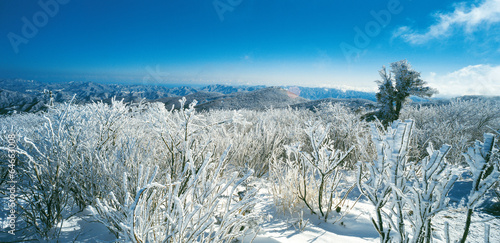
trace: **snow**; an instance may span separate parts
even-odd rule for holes
[[[284,242],[288,243],[309,242],[333,242],[352,243],[379,242],[378,234],[374,229],[370,221],[371,213],[374,209],[371,204],[363,200],[357,202],[348,215],[344,217],[342,221],[335,224],[318,219],[315,215],[304,215],[304,220],[310,221],[301,233],[294,225],[296,220],[290,219],[289,215],[285,216],[274,207],[272,200],[272,196],[268,190],[269,186],[263,179],[260,183],[261,188],[257,196],[262,201],[254,209],[265,215],[266,221],[260,225],[261,229],[256,237],[250,235],[240,239],[244,243],[248,242],[265,243],[271,243]],[[63,242],[115,242],[116,238],[100,223],[94,220],[91,211],[87,209],[64,221],[59,240]],[[450,225],[450,235],[456,240],[464,225],[465,208],[454,208],[438,215],[433,221],[434,227],[442,230],[434,235],[435,242],[444,242],[444,225],[447,221]],[[473,226],[467,242],[484,242],[484,223],[490,224],[490,241],[495,243],[495,239],[500,239],[500,219],[485,213],[478,212],[473,215]],[[7,238],[0,237],[0,242]]]
[[[262,181],[261,189],[257,195],[261,199],[261,203],[254,208],[266,216],[267,220],[260,225],[261,229],[254,241],[263,243],[272,242],[288,242],[286,243],[298,242],[379,242],[378,235],[371,224],[370,219],[370,212],[374,207],[365,202],[358,202],[346,217],[341,221],[334,224],[330,222],[325,222],[316,215],[305,214],[303,220],[309,222],[301,233],[295,223],[300,219],[297,217],[290,217],[290,215],[285,215],[281,212],[278,212],[273,203],[271,193],[266,189],[271,187],[264,181]],[[243,240],[243,242],[250,242],[251,238],[247,236]],[[349,204],[354,202],[350,199]]]
[[[74,216],[63,222],[59,239],[59,242],[115,242],[116,238],[104,225],[99,222],[95,220],[93,213],[88,208],[80,212],[76,213]],[[0,242],[2,239],[0,236]]]

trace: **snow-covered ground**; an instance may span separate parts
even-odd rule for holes
[[[288,243],[301,242],[379,242],[379,237],[371,222],[371,217],[374,207],[363,198],[354,204],[354,197],[348,201],[347,205],[353,206],[349,213],[341,220],[334,223],[321,220],[315,215],[304,213],[302,220],[298,215],[290,216],[278,211],[274,205],[268,182],[262,179],[258,184],[261,188],[257,196],[259,202],[254,210],[258,211],[264,216],[264,220],[257,235],[250,235],[239,240],[243,242],[256,242],[261,243],[284,242]],[[86,210],[77,213],[69,219],[63,222],[59,242],[115,242],[116,237],[108,231],[106,227],[95,220],[90,210]],[[447,221],[450,225],[449,233],[452,240],[456,240],[461,236],[465,222],[465,208],[455,206],[437,216],[433,221],[433,228],[435,229],[434,242],[444,242],[444,225]],[[466,242],[484,242],[484,224],[490,224],[490,242],[500,242],[500,217],[495,217],[479,210],[474,213],[472,227]],[[460,195],[464,196],[467,190],[463,190],[471,184],[460,180],[452,192],[453,201],[457,199]],[[9,234],[1,233],[0,242],[9,242]],[[488,205],[488,199],[485,204]],[[300,228],[305,225],[302,230]]]
[[[379,237],[371,222],[371,217],[374,207],[365,200],[362,199],[355,203],[349,214],[345,216],[342,220],[334,224],[321,220],[315,215],[305,214],[303,219],[309,221],[303,231],[299,230],[297,224],[299,217],[292,219],[288,216],[284,218],[283,213],[277,212],[272,200],[272,196],[267,190],[264,184],[259,194],[261,203],[255,208],[267,216],[269,220],[261,225],[261,230],[253,242],[284,242],[288,243],[297,242],[380,242]],[[458,240],[463,232],[463,228],[465,223],[465,208],[456,207],[440,214],[433,220],[433,227],[436,231],[434,238],[435,242],[444,242],[443,234],[445,221],[450,225],[449,232],[451,240]],[[479,211],[474,213],[472,227],[466,242],[484,242],[484,223],[490,224],[490,242],[500,242],[500,217],[496,217],[483,212]],[[472,184],[461,181],[458,188],[453,191],[453,195],[458,197],[460,193],[468,193],[462,188]],[[350,200],[348,204],[352,205],[354,200]],[[251,242],[248,238],[243,242]]]

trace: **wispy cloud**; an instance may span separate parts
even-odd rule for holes
[[[439,75],[432,72],[430,76],[427,80],[430,86],[437,88],[442,96],[478,95],[500,95],[500,66],[493,66],[482,64],[477,65],[473,65],[465,67],[461,69],[444,75]]]
[[[456,29],[460,29],[469,34],[475,32],[479,26],[495,24],[500,22],[500,0],[485,0],[478,5],[467,6],[463,3],[457,4],[454,11],[450,13],[442,13],[436,14],[437,22],[429,27],[425,32],[420,33],[407,26],[401,27],[394,32],[394,36],[403,38],[406,41],[412,44],[423,44],[431,40],[446,37],[452,34]]]

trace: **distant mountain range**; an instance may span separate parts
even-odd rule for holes
[[[126,102],[138,102],[142,100],[149,102],[164,102],[167,108],[180,108],[179,99],[185,96],[187,100],[186,105],[194,100],[198,101],[197,109],[202,110],[225,109],[256,109],[277,108],[290,106],[308,108],[322,102],[340,102],[344,99],[360,99],[365,103],[375,100],[375,93],[348,90],[300,87],[235,86],[225,85],[210,85],[203,87],[171,87],[148,85],[136,85],[106,84],[91,82],[83,82],[45,83],[32,80],[14,79],[0,79],[0,114],[7,114],[17,112],[35,112],[46,109],[46,105],[52,97],[54,102],[68,102],[75,95],[74,103],[81,104],[98,101],[109,102],[114,97],[119,100],[123,99]]]
[[[288,86],[275,87],[257,86],[210,85],[202,87],[190,87],[186,86],[174,87],[147,85],[106,84],[91,82],[81,82],[45,83],[32,80],[14,79],[0,79],[0,114],[9,114],[21,112],[35,112],[45,110],[50,101],[57,102],[68,102],[75,96],[74,103],[81,104],[100,101],[110,103],[113,98],[129,103],[133,103],[142,101],[149,102],[163,102],[168,109],[180,109],[180,98],[185,97],[187,101],[185,106],[189,105],[193,100],[197,100],[196,110],[203,111],[222,109],[244,109],[261,110],[271,108],[279,108],[288,107],[300,109],[315,109],[322,103],[342,103],[354,110],[362,109],[367,110],[373,110],[377,108],[375,93],[329,88],[292,87]],[[452,99],[435,99],[429,100],[416,97],[411,97],[414,105],[439,105],[448,104]],[[474,99],[500,100],[500,96],[493,97],[477,96],[461,96],[453,99],[469,100]]]
[[[194,107],[200,110],[206,110],[229,109],[233,110],[236,109],[243,109],[260,110],[272,108],[281,108],[301,103],[308,102],[309,100],[294,94],[280,87],[268,87],[252,91],[232,93],[200,104]]]

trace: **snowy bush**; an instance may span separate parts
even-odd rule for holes
[[[196,113],[193,106],[197,103],[191,103],[188,108],[175,111],[171,111],[152,103],[145,114],[136,114],[138,119],[146,119],[146,124],[142,128],[142,132],[148,134],[149,140],[136,141],[115,156],[103,158],[101,162],[106,165],[126,164],[128,171],[121,170],[122,179],[115,178],[123,185],[117,186],[107,195],[96,199],[95,209],[98,219],[121,239],[134,242],[154,242],[158,241],[177,242],[201,241],[206,242],[231,240],[255,228],[258,217],[251,209],[258,202],[252,199],[256,191],[248,190],[243,193],[241,186],[253,172],[246,173],[241,179],[238,172],[231,173],[226,167],[228,150],[220,152],[219,143],[212,143],[213,136],[217,142],[222,134],[221,126],[225,121],[209,121],[205,115]],[[144,172],[142,168],[154,164],[157,168],[154,173]],[[233,199],[238,192],[243,195],[240,201]],[[146,152],[134,153],[145,149],[149,155],[145,157]],[[137,146],[146,143],[148,149]]]
[[[58,118],[57,123],[53,123],[50,118],[45,117],[45,121],[41,126],[37,126],[37,132],[30,134],[37,138],[37,144],[25,136],[20,135],[20,139],[17,152],[20,156],[18,157],[17,172],[19,184],[19,189],[18,206],[21,210],[21,217],[28,230],[37,233],[29,237],[46,239],[56,237],[59,233],[60,227],[56,227],[65,219],[65,213],[69,212],[67,207],[72,204],[70,189],[71,185],[68,181],[70,174],[74,152],[73,146],[74,137],[69,133],[67,115],[72,106],[68,104],[60,109],[60,113],[55,114]],[[26,238],[22,240],[27,240],[31,238]]]
[[[412,213],[408,214],[408,219],[411,224],[412,232],[412,238],[409,242],[430,242],[432,237],[433,228],[432,227],[432,218],[439,213],[447,209],[449,200],[447,196],[458,177],[450,167],[445,158],[446,154],[451,150],[451,145],[443,145],[440,150],[434,150],[431,143],[427,149],[429,156],[417,163],[413,164],[410,168],[411,173],[409,177],[411,185],[407,194],[401,194],[401,195]]]
[[[436,151],[429,145],[428,150],[429,156],[420,161],[409,161],[407,157],[413,125],[412,119],[404,122],[396,121],[384,131],[380,132],[376,125],[372,123],[372,138],[377,150],[377,159],[370,163],[359,163],[358,182],[358,188],[375,207],[376,218],[372,218],[372,222],[381,238],[381,242],[388,242],[394,239],[397,242],[430,242],[432,235],[431,221],[434,216],[447,208],[449,199],[446,197],[457,178],[447,164],[445,157],[450,148],[449,144]],[[391,235],[391,231],[397,233]]]
[[[409,120],[405,122],[394,121],[385,131],[380,132],[376,125],[372,122],[372,139],[377,151],[377,158],[372,162],[364,163],[359,163],[358,177],[357,184],[360,191],[375,207],[375,212],[376,218],[372,218],[372,223],[379,234],[381,238],[381,242],[389,242],[391,239],[390,231],[394,230],[398,232],[399,240],[403,243],[407,237],[404,226],[403,217],[403,203],[402,196],[408,189],[406,185],[408,176],[405,171],[407,160],[406,154],[408,149],[413,121]],[[393,223],[393,215],[397,220]],[[379,129],[384,129],[381,125]]]
[[[231,138],[231,142],[234,148],[229,156],[234,166],[241,168],[249,168],[255,171],[255,176],[260,177],[268,175],[269,169],[269,163],[273,156],[282,157],[285,153],[283,145],[290,142],[302,139],[300,131],[303,125],[303,117],[310,112],[302,111],[296,111],[289,109],[280,110],[267,110],[264,116],[253,111],[234,111],[231,125],[227,127],[227,137]]]
[[[353,189],[341,183],[344,176],[341,168],[345,158],[350,151],[340,151],[335,148],[332,140],[328,138],[330,126],[325,126],[318,122],[306,124],[305,132],[312,148],[312,152],[303,151],[301,144],[286,146],[287,151],[287,155],[284,161],[277,159],[271,164],[271,178],[274,182],[273,194],[278,207],[295,207],[299,202],[304,204],[311,212],[326,221],[329,217],[332,211],[339,212],[347,194]],[[346,211],[344,207],[342,214]]]
[[[127,190],[123,197],[118,198],[111,192],[108,199],[98,200],[94,209],[99,220],[103,223],[122,240],[129,242],[229,242],[234,239],[245,234],[250,230],[254,230],[259,221],[259,216],[251,210],[257,201],[253,198],[257,190],[245,191],[245,195],[235,201],[235,197],[240,186],[252,173],[251,171],[242,178],[238,178],[238,173],[234,172],[230,177],[223,177],[226,153],[218,160],[209,154],[200,168],[195,168],[191,157],[180,177],[173,181],[168,175],[164,184],[154,182],[157,172],[157,168],[150,174],[148,169],[144,173],[141,166],[136,184],[137,188],[134,198],[130,193],[127,186],[128,182],[126,173],[123,178],[124,190]],[[189,179],[185,186],[183,179],[189,174]]]
[[[495,136],[489,132],[484,135],[484,142],[476,141],[474,147],[470,147],[464,155],[469,166],[473,182],[471,191],[469,196],[468,196],[466,220],[464,232],[460,242],[464,243],[466,241],[471,223],[472,215],[476,206],[484,199],[484,195],[499,181],[500,176],[498,155],[498,150],[495,146]]]
[[[465,100],[457,99],[452,101],[448,104],[429,106],[406,106],[401,113],[401,119],[413,119],[415,122],[415,128],[413,132],[415,137],[414,144],[415,150],[412,151],[411,157],[418,157],[415,159],[421,159],[427,155],[426,151],[427,143],[431,142],[435,145],[440,147],[444,144],[449,144],[453,147],[447,155],[447,159],[450,163],[458,165],[467,165],[462,153],[468,149],[476,139],[481,139],[483,133],[491,131],[491,129],[500,130],[500,102],[492,100],[483,100],[479,99]]]
[[[150,143],[156,143],[152,147],[156,149],[155,154],[155,159],[164,175],[168,174],[173,180],[177,180],[188,163],[188,158],[187,151],[194,150],[192,156],[195,166],[199,167],[204,160],[205,153],[214,149],[216,145],[212,143],[212,134],[216,131],[217,127],[207,122],[205,117],[196,113],[194,109],[196,102],[192,102],[186,109],[174,110],[175,111],[168,110],[161,104],[152,105],[148,113],[144,115],[144,119],[149,122],[147,125],[149,132]],[[185,98],[180,101],[184,108]]]
[[[332,125],[328,135],[335,148],[343,151],[347,151],[352,148],[353,148],[344,160],[343,167],[354,170],[358,161],[367,161],[373,159],[373,146],[371,146],[370,131],[368,123],[362,119],[360,115],[355,113],[345,106],[341,104],[334,104],[328,103],[319,107],[316,111],[321,121]]]
[[[495,186],[494,192],[496,196],[497,203],[500,203],[500,180],[497,182]],[[491,158],[496,161],[497,161],[497,164],[500,169],[500,156],[497,152],[496,156],[496,158]],[[500,134],[500,130],[499,130],[497,131],[496,132],[496,140],[498,141],[499,136]],[[497,151],[499,151],[500,149],[500,148],[497,141],[496,146]],[[496,213],[500,213],[500,209],[498,207],[496,210]]]
[[[65,129],[75,138],[72,142],[73,152],[69,177],[71,178],[70,185],[70,189],[74,196],[75,202],[82,209],[93,203],[95,198],[106,195],[111,189],[118,185],[116,178],[121,171],[126,171],[133,170],[127,162],[127,157],[136,156],[143,152],[144,148],[136,142],[138,139],[136,134],[130,128],[134,121],[128,111],[128,107],[122,102],[112,100],[111,105],[100,103],[95,103],[81,107],[70,114],[69,120],[73,123],[71,127]],[[115,164],[107,164],[105,160],[114,160]]]

